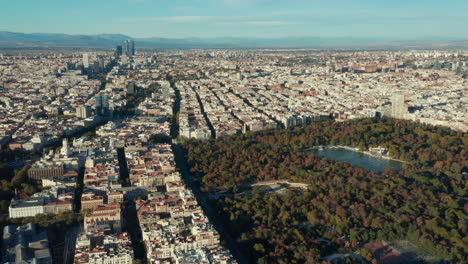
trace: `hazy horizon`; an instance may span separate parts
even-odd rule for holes
[[[157,0],[106,0],[95,2],[88,0],[64,3],[58,0],[34,1],[8,1],[3,3],[3,10],[15,10],[15,12],[5,12],[0,19],[0,31],[32,33],[45,33],[79,35],[116,34],[128,35],[134,38],[149,38],[153,37],[164,38],[255,38],[264,39],[293,37],[298,38],[316,37],[321,38],[339,38],[344,37],[400,40],[415,39],[466,39],[468,35],[468,18],[463,10],[468,10],[468,5],[465,1],[453,0],[447,2],[415,0],[410,3],[400,0],[389,3],[378,3],[366,0],[356,1],[291,0],[287,2],[270,0],[227,0],[219,1],[183,0],[179,1]]]
[[[250,39],[254,40],[285,39],[289,38],[298,39],[309,39],[313,38],[322,39],[354,39],[359,40],[382,41],[424,41],[455,40],[453,41],[462,40],[468,40],[468,36],[458,36],[454,37],[434,36],[406,37],[392,37],[350,36],[323,36],[311,35],[297,36],[297,35],[270,37],[258,37],[254,36],[250,37],[240,36],[229,36],[203,37],[170,37],[155,35],[154,36],[140,37],[132,36],[131,34],[103,32],[94,34],[74,34],[66,32],[42,32],[38,31],[28,32],[21,32],[6,30],[0,30],[0,33],[8,33],[32,35],[37,34],[48,35],[46,34],[55,35],[82,36],[98,36],[113,35],[115,36],[120,35],[131,39],[140,40],[157,38],[166,39],[202,39],[213,40],[220,39],[218,40],[227,39]]]

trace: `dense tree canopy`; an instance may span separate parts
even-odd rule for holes
[[[462,263],[468,254],[468,246],[466,218],[466,176],[461,173],[467,170],[468,150],[468,134],[444,128],[425,125],[408,121],[384,118],[355,120],[339,123],[331,121],[320,122],[307,126],[238,135],[205,142],[189,140],[184,145],[190,166],[203,191],[235,193],[245,184],[268,180],[282,179],[309,184],[308,191],[292,189],[282,194],[265,194],[255,189],[249,194],[225,195],[215,203],[219,212],[246,250],[251,259],[259,263],[312,263],[324,256],[338,252],[352,252],[361,247],[365,242],[385,240],[409,240],[428,254],[455,263]],[[362,149],[379,146],[388,148],[391,156],[408,162],[402,171],[386,170],[379,174],[344,163],[315,156],[305,149],[318,145],[344,145],[358,147]]]

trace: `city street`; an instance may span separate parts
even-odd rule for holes
[[[79,227],[73,227],[69,229],[65,237],[65,242],[63,258],[63,262],[64,264],[73,263],[73,258],[77,236],[81,233],[82,229],[80,225]]]
[[[237,242],[231,235],[227,229],[220,221],[217,217],[217,215],[214,208],[211,207],[205,194],[201,192],[195,184],[194,185],[193,179],[189,171],[188,166],[183,154],[183,151],[178,144],[173,144],[174,152],[176,160],[177,165],[186,183],[190,188],[193,192],[199,203],[203,208],[204,212],[211,222],[215,227],[219,233],[221,237],[221,239],[225,241],[228,248],[239,263],[240,264],[245,264],[249,263],[248,261],[242,253]]]

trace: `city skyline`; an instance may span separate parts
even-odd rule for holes
[[[39,1],[3,2],[4,10],[22,10],[18,12],[6,12],[0,19],[0,31],[11,31],[29,33],[58,33],[91,35],[104,33],[113,34],[123,34],[136,38],[160,37],[171,38],[216,38],[235,37],[258,38],[311,37],[348,37],[402,40],[403,39],[464,39],[468,34],[468,17],[463,12],[468,6],[464,1],[454,0],[448,2],[428,1],[413,1],[409,4],[402,1],[394,1],[391,5],[369,1],[350,2],[341,0],[332,2],[295,0],[284,3],[279,1],[265,0],[249,1],[245,0],[203,1],[177,1],[129,0],[92,2],[87,0],[76,3],[67,3],[66,7],[58,0]]]
[[[137,50],[139,41],[118,41],[113,49],[5,49],[0,56],[0,117],[0,212],[2,216],[2,263],[29,262],[79,264],[94,263],[142,264],[183,263],[230,264],[271,263],[354,263],[358,264],[381,263],[391,258],[394,263],[464,263],[464,224],[462,220],[467,158],[468,107],[465,94],[468,81],[468,50],[359,50],[225,49],[177,49]],[[434,212],[453,212],[451,217],[434,216]]]
[[[3,1],[0,23],[0,228],[3,232],[0,247],[0,263],[82,264],[97,263],[140,264],[268,264],[305,263],[338,264],[342,263],[365,264],[388,263],[465,264],[467,257],[466,193],[468,182],[468,14],[468,1],[403,0],[385,1],[357,0],[161,0]]]

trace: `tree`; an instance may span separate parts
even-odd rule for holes
[[[261,189],[245,190],[231,198],[221,198],[214,203],[222,220],[229,226],[233,236],[245,245],[245,252],[255,261],[263,260],[278,263],[304,263],[307,256],[317,256],[350,250],[343,247],[342,239],[349,239],[352,247],[374,240],[406,240],[410,229],[418,234],[437,257],[456,263],[462,261],[466,225],[462,206],[467,183],[460,174],[461,164],[467,164],[468,138],[466,134],[439,127],[388,118],[354,120],[337,123],[331,121],[319,122],[306,126],[259,132],[221,138],[207,142],[188,140],[183,143],[183,148],[187,156],[191,170],[202,191],[222,192],[230,195],[249,184],[269,180],[287,180],[308,185],[307,190],[285,187],[280,194]],[[330,145],[332,141],[354,147],[382,146],[388,148],[392,157],[401,158],[408,162],[402,170],[387,169],[381,173],[373,172],[341,162],[324,158],[305,150],[317,144]],[[254,253],[248,251],[257,246]],[[324,243],[321,239],[326,239],[330,244]],[[303,247],[305,243],[311,247]]]
[[[27,171],[31,168],[32,164],[28,164],[18,171],[15,174],[11,182],[12,185],[17,186],[19,187],[21,184],[26,182],[27,180]]]
[[[0,212],[3,213],[7,213],[8,211],[9,203],[5,200],[1,200],[0,203]]]
[[[253,248],[254,248],[254,250],[260,253],[264,253],[265,251],[263,244],[257,243],[256,243]]]

